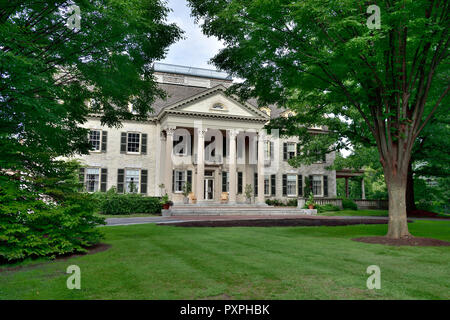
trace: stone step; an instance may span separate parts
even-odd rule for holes
[[[313,209],[305,209],[291,208],[293,209],[267,207],[263,208],[238,208],[234,207],[222,208],[221,207],[217,208],[207,207],[209,208],[172,208],[168,210],[163,210],[162,215],[165,216],[180,216],[193,215],[197,216],[212,215],[243,215],[241,216],[250,215],[317,215],[317,210]]]

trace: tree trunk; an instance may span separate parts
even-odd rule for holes
[[[414,190],[414,184],[412,166],[411,162],[410,161],[408,168],[407,184],[406,189],[406,208],[407,212],[414,211],[412,210],[417,210],[415,203]]]
[[[388,191],[389,199],[389,213],[388,232],[386,236],[389,238],[398,239],[403,237],[410,236],[408,229],[407,221],[406,204],[406,194],[407,176],[406,172],[403,174],[398,173],[397,175],[393,176],[392,175],[386,179]]]

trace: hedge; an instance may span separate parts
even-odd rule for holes
[[[96,193],[95,197],[97,201],[97,206],[98,210],[101,214],[116,215],[124,215],[136,213],[150,213],[157,214],[161,213],[162,206],[159,198],[153,197],[148,197],[138,194],[117,194],[117,193],[108,191],[107,193]]]

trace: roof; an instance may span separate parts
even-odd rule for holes
[[[167,73],[187,75],[198,77],[208,78],[213,79],[228,80],[232,80],[231,75],[221,71],[201,68],[195,67],[191,67],[179,65],[160,63],[154,63],[153,67],[154,71]]]
[[[185,100],[198,94],[210,90],[211,88],[200,87],[175,84],[159,83],[158,86],[166,92],[167,96],[165,100],[161,99],[157,99],[152,106],[154,110],[153,115],[159,114],[163,109],[176,103]],[[282,112],[286,110],[283,108],[278,108],[274,105],[270,105],[265,107],[271,108],[271,118],[278,118]],[[252,98],[246,102],[257,108],[259,108],[258,104],[256,99]]]

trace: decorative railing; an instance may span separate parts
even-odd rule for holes
[[[342,199],[330,198],[314,198],[314,202],[319,205],[324,205],[329,204],[337,206],[341,208],[342,208]]]
[[[358,200],[354,200],[358,207],[358,209],[380,209],[384,210],[388,209],[388,200],[366,200],[360,199]]]

